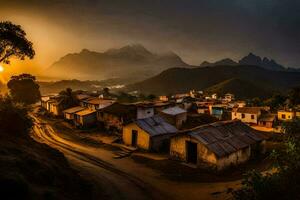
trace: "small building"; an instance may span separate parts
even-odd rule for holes
[[[170,99],[166,96],[159,96],[159,100],[165,102],[166,102]]]
[[[279,110],[277,114],[278,120],[283,121],[288,121],[294,119],[295,115],[295,112],[292,110]]]
[[[228,93],[226,95],[225,93],[224,99],[225,101],[230,102],[234,100],[235,98],[234,94]]]
[[[63,100],[62,99],[58,100],[60,99],[53,99],[52,101],[52,99],[47,102],[47,106],[49,109],[47,110],[55,116],[62,116],[63,114],[63,112],[62,112],[64,108],[63,104]]]
[[[106,129],[115,129],[118,131],[122,131],[123,125],[125,125],[132,122],[137,119],[137,108],[135,105],[129,104],[125,104],[115,103],[102,109],[97,112],[97,120],[101,123],[103,124]]]
[[[225,112],[227,108],[227,105],[223,104],[215,104],[217,105],[212,105],[210,108],[210,112],[211,112],[210,114],[214,117],[216,117],[218,119],[222,119],[223,115]]]
[[[150,151],[154,151],[158,152],[163,151],[169,151],[169,142],[172,135],[176,134],[178,130],[173,126],[164,120],[161,116],[156,115],[151,117],[137,120],[125,126],[124,125],[122,137],[124,144],[142,149]]]
[[[74,120],[75,126],[82,128],[85,128],[90,127],[96,124],[97,118],[97,112],[98,111],[87,108],[83,110],[78,112],[74,113]]]
[[[211,95],[212,100],[213,99],[217,99],[218,97],[219,96],[215,93]]]
[[[74,107],[67,109],[63,111],[64,115],[64,118],[69,121],[73,121],[74,119],[75,112],[76,113],[80,111],[85,110],[86,108],[79,106],[75,106],[77,107]]]
[[[83,100],[84,107],[86,107],[94,110],[98,110],[106,107],[109,106],[115,102],[115,100],[103,99],[96,97],[92,97],[94,98],[90,98]]]
[[[263,112],[267,110],[267,108],[263,107],[238,107],[233,109],[231,114],[232,116],[232,120],[236,119],[240,120],[245,123],[254,124],[258,124],[258,120],[260,116],[262,113]]]
[[[258,124],[259,126],[269,128],[273,128],[276,121],[276,114],[271,114],[267,113],[269,114],[263,114],[259,117]]]
[[[223,121],[205,125],[189,130],[180,132],[171,138],[170,145],[170,155],[172,159],[186,162],[200,167],[204,165],[212,166],[219,170],[223,169],[232,165],[236,165],[248,161],[250,156],[254,156],[256,152],[264,152],[264,145],[267,138],[263,133],[255,130],[238,120],[233,120],[231,121]]]
[[[175,126],[176,128],[180,129],[182,125],[187,119],[187,111],[177,106],[173,107],[172,107],[162,110],[160,113],[160,115],[167,121],[171,124]]]

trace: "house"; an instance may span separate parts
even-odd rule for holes
[[[239,107],[233,109],[231,114],[232,116],[232,120],[237,119],[238,119],[245,123],[254,124],[258,124],[258,120],[263,111],[264,113],[270,109],[267,107]]]
[[[273,128],[276,121],[276,114],[272,114],[266,113],[268,114],[263,114],[259,117],[258,124],[259,126],[269,128]]]
[[[232,120],[228,121],[216,122],[215,123],[204,125],[193,129],[180,132],[171,138],[170,143],[170,155],[172,159],[186,162],[200,167],[204,165],[212,166],[219,170],[223,169],[232,165],[236,165],[247,161],[251,156],[255,156],[255,152],[264,152],[265,141],[267,138],[263,133],[255,130],[238,120]]]
[[[64,109],[63,100],[61,99],[49,99],[51,100],[47,101],[47,105],[48,111],[54,115],[55,116],[62,116],[63,114],[63,112],[62,112]]]
[[[137,120],[125,126],[124,125],[122,137],[124,144],[142,149],[150,151],[154,151],[158,152],[163,151],[169,151],[169,145],[170,137],[179,131],[173,126],[167,122],[159,115],[156,115],[151,117]]]
[[[41,107],[47,110],[48,110],[47,102],[51,99],[51,96],[42,96],[41,99]]]
[[[211,95],[212,100],[213,99],[217,99],[218,97],[216,93],[215,93]]]
[[[116,100],[104,99],[96,97],[91,97],[93,98],[88,98],[82,101],[82,102],[81,106],[95,110],[98,110],[108,106],[114,103],[115,101]]]
[[[228,102],[229,102],[233,101],[235,97],[234,98],[234,94],[228,93],[226,95],[225,93],[224,100]]]
[[[86,108],[79,106],[75,106],[77,107],[74,107],[67,109],[63,111],[64,115],[64,117],[66,120],[73,121],[75,117],[74,118],[75,114],[76,113],[80,111],[85,110]]]
[[[166,96],[159,96],[159,100],[165,102],[166,102],[170,99]]]
[[[98,111],[87,108],[84,108],[86,109],[79,111],[75,113],[74,114],[74,120],[75,126],[82,128],[85,128],[90,127],[96,124],[97,118],[97,112]]]
[[[121,131],[123,127],[123,125],[125,125],[132,122],[137,119],[137,108],[135,105],[129,104],[125,104],[115,103],[102,109],[97,112],[97,121],[98,121],[103,124],[106,129],[116,129],[117,131]]]
[[[277,114],[278,120],[283,121],[287,121],[292,120],[295,116],[295,112],[292,110],[279,110]]]
[[[222,119],[223,115],[225,112],[227,108],[227,105],[225,104],[215,104],[217,105],[212,105],[210,108],[210,114],[218,119]]]
[[[175,126],[175,127],[179,129],[182,125],[187,119],[187,111],[177,106],[173,107],[172,107],[162,110],[160,113],[160,115],[167,121],[171,124]]]

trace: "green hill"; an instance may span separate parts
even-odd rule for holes
[[[205,92],[211,94],[216,93],[223,96],[224,94],[229,93],[236,94],[237,99],[244,99],[251,98],[259,96],[260,97],[267,97],[272,95],[272,91],[266,89],[248,81],[243,80],[235,78],[234,78],[227,80],[212,86],[206,89],[205,88]]]
[[[220,84],[219,88],[223,88],[225,86],[228,88],[235,86],[238,88],[235,95],[241,96],[250,88],[255,88],[249,97],[262,96],[262,91],[276,91],[283,92],[292,87],[300,85],[300,73],[294,72],[268,70],[261,67],[253,66],[238,65],[236,66],[219,66],[211,67],[187,68],[173,68],[164,71],[158,75],[141,82],[129,85],[126,88],[127,91],[138,91],[142,93],[167,94],[185,92],[192,89],[201,90],[205,90],[209,88]],[[239,85],[242,80],[243,84]],[[224,80],[226,84],[222,83]],[[227,82],[228,80],[232,81]]]

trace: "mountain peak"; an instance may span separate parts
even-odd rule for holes
[[[123,56],[129,56],[131,57],[136,56],[140,56],[144,57],[153,56],[153,54],[142,45],[140,44],[130,44],[132,45],[127,45],[118,49],[110,49],[105,52],[106,53],[110,55]]]
[[[215,66],[225,65],[232,66],[239,64],[233,60],[229,58],[225,58],[223,59],[222,59],[213,63],[211,63],[207,61],[202,62],[200,66],[202,67]]]
[[[285,69],[282,65],[278,64],[275,60],[264,57],[263,59],[259,56],[256,55],[252,53],[249,53],[248,55],[242,58],[239,62],[239,64],[244,65],[253,65],[262,67],[269,70],[283,70]]]

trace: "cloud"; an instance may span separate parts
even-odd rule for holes
[[[213,60],[229,56],[237,59],[251,51],[262,55],[271,57],[290,66],[300,66],[300,36],[300,29],[299,25],[300,19],[300,2],[295,0],[251,0],[229,0],[225,1],[215,0],[108,0],[54,0],[50,1],[42,0],[14,0],[0,4],[5,4],[0,10],[11,12],[11,17],[18,16],[26,17],[31,16],[28,20],[20,20],[26,27],[33,26],[37,29],[44,24],[57,30],[49,32],[53,35],[47,35],[45,40],[39,36],[39,43],[43,43],[59,41],[66,41],[63,45],[59,46],[57,52],[51,52],[51,58],[59,57],[61,53],[81,48],[88,48],[100,51],[110,47],[120,46],[132,42],[141,42],[151,49],[171,50],[177,52],[189,63],[198,64],[204,60]],[[46,55],[46,49],[39,49],[42,55]],[[32,31],[32,37],[37,37]]]

